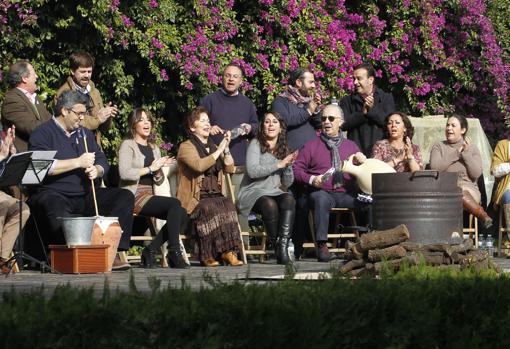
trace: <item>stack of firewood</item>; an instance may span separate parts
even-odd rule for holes
[[[374,232],[362,235],[357,242],[348,241],[346,246],[345,263],[340,269],[342,273],[352,276],[357,276],[363,273],[378,274],[385,265],[397,271],[404,262],[410,265],[416,265],[422,262],[432,266],[452,266],[458,268],[473,266],[478,269],[485,269],[489,267],[489,259],[487,253],[474,247],[472,241],[468,239],[459,244],[421,244],[409,242],[409,232],[406,226],[402,224],[392,229]]]

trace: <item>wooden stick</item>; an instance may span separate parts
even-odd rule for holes
[[[95,180],[91,179],[91,185],[92,189],[93,199],[95,210],[96,216],[99,216],[97,202],[95,188],[94,181]],[[83,130],[79,130],[82,132],[84,143],[86,153],[88,153],[88,149],[87,140],[85,133]]]

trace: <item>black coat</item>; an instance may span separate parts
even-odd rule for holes
[[[357,93],[344,97],[341,102],[341,107],[344,113],[345,122],[341,128],[347,132],[347,137],[356,143],[364,154],[369,158],[372,153],[372,148],[375,142],[383,138],[385,123],[385,119],[388,114],[395,111],[395,106],[393,96],[389,93],[376,89],[374,93],[374,105],[365,116],[363,113],[363,108],[364,102],[361,96]]]

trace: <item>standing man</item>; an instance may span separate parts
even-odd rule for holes
[[[372,148],[376,141],[381,140],[383,136],[385,124],[385,117],[390,113],[395,111],[395,106],[392,94],[375,87],[375,71],[372,65],[368,63],[362,63],[354,68],[353,76],[356,92],[343,98],[341,102],[341,107],[345,116],[345,122],[343,125],[343,130],[347,131],[348,139],[353,140],[367,157],[370,157],[372,153]]]
[[[234,159],[235,166],[245,166],[248,139],[254,136],[257,132],[258,120],[256,108],[253,102],[251,101],[239,91],[240,86],[243,80],[243,71],[240,65],[231,62],[223,71],[222,80],[222,87],[218,90],[204,97],[200,100],[199,105],[204,107],[207,111],[210,117],[211,128],[210,133],[214,142],[218,145],[223,138],[223,134],[227,131],[236,129],[233,133],[232,140],[230,144],[230,151]],[[234,132],[240,136],[234,137]]]
[[[290,151],[299,150],[308,140],[313,139],[316,135],[316,129],[320,128],[320,108],[321,98],[319,94],[315,93],[315,82],[314,75],[307,69],[300,68],[291,72],[288,80],[288,84],[282,93],[275,98],[272,107],[272,111],[277,113],[283,118],[287,125],[287,130],[288,144]]]
[[[341,171],[342,163],[352,155],[363,162],[366,158],[354,142],[344,138],[340,129],[344,121],[342,111],[338,105],[329,105],[324,108],[321,119],[322,125],[322,132],[313,139],[307,142],[299,153],[298,157],[293,166],[295,180],[311,188],[309,196],[310,206],[313,210],[314,226],[318,248],[318,262],[326,262],[330,260],[330,253],[327,246],[327,239],[330,210],[334,207],[341,207],[356,208],[364,206],[356,197],[356,190],[355,179],[349,175]]]
[[[100,137],[102,132],[106,132],[111,126],[113,117],[117,116],[118,110],[117,105],[112,105],[111,102],[104,106],[99,90],[97,90],[94,84],[91,80],[92,73],[94,65],[94,60],[90,54],[84,51],[78,51],[71,54],[69,58],[70,70],[70,75],[62,86],[58,90],[55,97],[55,103],[60,95],[65,91],[71,90],[76,91],[81,94],[86,98],[87,113],[84,118],[82,125],[88,129],[94,131],[97,143],[101,145]]]
[[[29,137],[33,130],[39,125],[47,120],[51,119],[51,115],[36,93],[38,88],[36,82],[38,77],[32,65],[27,60],[22,60],[11,65],[7,76],[7,80],[12,89],[7,92],[5,96],[2,108],[2,123],[5,130],[15,125],[16,131],[16,136],[14,140],[14,144],[19,152],[27,151]]]
[[[313,74],[308,69],[300,68],[291,72],[288,79],[288,84],[280,95],[277,96],[272,105],[272,111],[278,113],[287,124],[287,132],[288,146],[290,151],[300,150],[307,141],[316,138],[316,129],[320,127],[320,107],[321,99],[320,95],[315,93],[315,79]],[[304,184],[296,182],[289,189],[292,193],[296,201],[296,212],[294,225],[295,229],[292,236],[295,258],[299,259],[301,255],[303,242],[309,233],[308,214],[309,211],[307,194],[309,190]]]
[[[55,160],[41,186],[37,187],[37,192],[31,197],[29,202],[38,222],[43,222],[46,241],[55,244],[65,244],[60,217],[85,216],[95,216],[93,193],[91,187],[95,178],[104,176],[109,168],[106,158],[95,140],[91,131],[80,126],[87,112],[86,104],[87,100],[83,94],[76,91],[66,91],[58,98],[55,110],[56,116],[38,127],[30,136],[29,145],[29,150],[56,150]],[[133,195],[129,190],[117,188],[95,188],[99,214],[105,216],[118,217],[120,225],[123,231],[118,250],[123,251],[128,249],[132,230],[134,199]],[[122,263],[117,256],[113,266],[115,270],[129,269],[129,264]],[[84,146],[87,141],[87,150]]]

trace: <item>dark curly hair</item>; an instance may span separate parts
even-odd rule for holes
[[[397,111],[388,114],[385,119],[385,124],[387,125],[391,116],[395,115],[399,115],[401,118],[404,124],[405,129],[404,138],[407,137],[412,141],[414,134],[414,128],[409,118],[405,113]],[[384,133],[384,137],[389,140],[389,133],[387,128],[386,126]]]
[[[262,154],[270,151],[269,147],[264,130],[264,123],[268,115],[272,115],[279,121],[280,127],[280,131],[273,154],[276,158],[281,160],[287,156],[289,152],[287,138],[287,127],[285,122],[280,115],[276,112],[266,112],[260,123],[259,129],[257,135],[257,139],[259,142]]]

